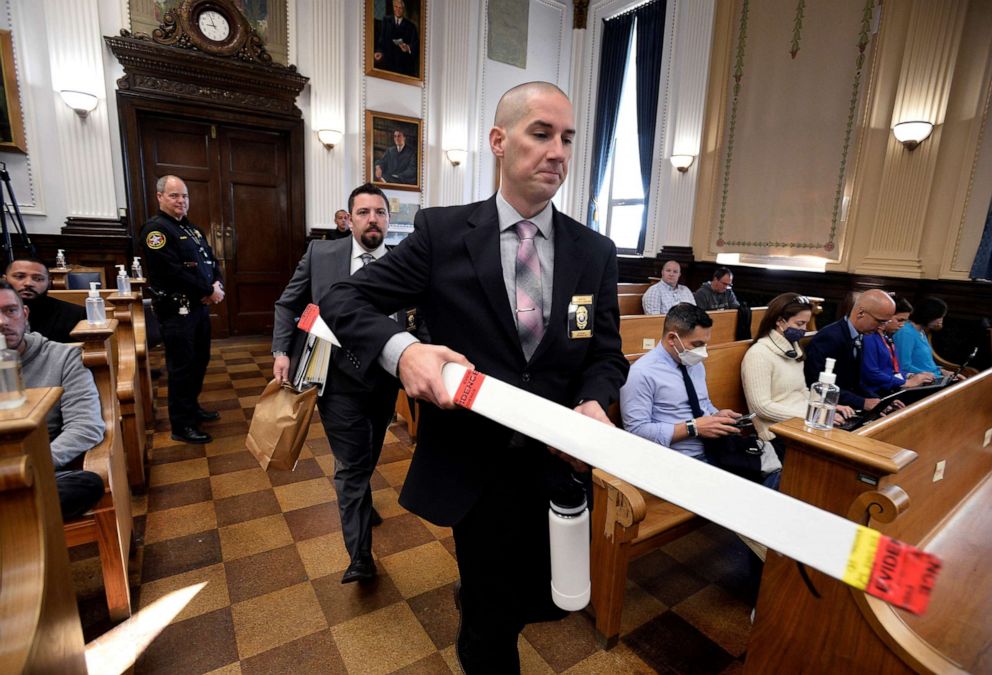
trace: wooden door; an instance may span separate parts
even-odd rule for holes
[[[186,182],[190,196],[189,219],[205,233],[218,260],[224,277],[226,300],[210,307],[214,335],[219,337],[270,332],[273,321],[273,307],[294,266],[289,191],[288,131],[282,130],[265,130],[157,115],[139,115],[146,208],[148,214],[158,212],[155,183],[157,176],[174,173]]]

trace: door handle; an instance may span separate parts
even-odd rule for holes
[[[226,253],[224,235],[224,230],[223,226],[216,224],[211,224],[211,245],[219,261],[222,261],[226,259]]]
[[[225,259],[233,258],[234,248],[234,230],[233,226],[227,226],[223,228],[224,232],[224,241]]]

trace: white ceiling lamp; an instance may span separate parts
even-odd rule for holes
[[[65,104],[75,112],[79,117],[84,119],[96,108],[98,101],[96,96],[86,92],[75,90],[60,90],[60,94]]]
[[[926,121],[904,121],[893,126],[892,131],[896,139],[903,144],[907,150],[912,151],[931,135],[933,128],[933,123]]]
[[[325,148],[329,150],[332,149],[341,142],[343,135],[341,131],[333,129],[319,129],[317,132],[318,139]]]

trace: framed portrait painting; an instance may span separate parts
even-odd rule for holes
[[[427,0],[365,0],[366,7],[365,36],[366,74],[372,76],[413,84],[422,84],[424,79],[425,47],[424,41],[427,12]]]
[[[20,97],[13,55],[13,45],[11,32],[7,30],[0,30],[0,86],[2,90],[0,94],[0,151],[27,153],[27,147],[20,104]]]
[[[422,123],[420,119],[366,110],[366,175],[369,181],[382,188],[402,190],[420,191],[423,161],[421,153]]]

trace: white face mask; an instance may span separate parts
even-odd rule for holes
[[[708,357],[707,349],[705,345],[691,349],[686,349],[680,337],[676,334],[678,340],[684,351],[678,352],[678,356],[681,363],[687,367],[691,367],[700,363]]]

